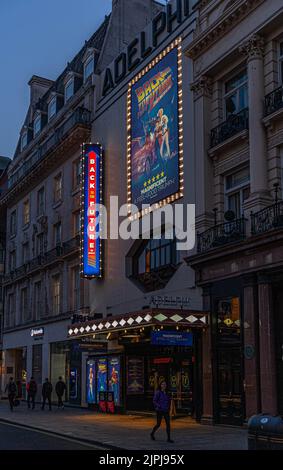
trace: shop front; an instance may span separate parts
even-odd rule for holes
[[[207,312],[198,312],[163,309],[150,309],[150,310],[81,324],[72,325],[69,329],[69,337],[92,337],[94,341],[107,341],[107,350],[103,354],[97,353],[89,354],[86,361],[86,402],[89,407],[106,411],[108,399],[114,403],[117,412],[153,412],[153,395],[162,381],[166,381],[168,391],[172,399],[171,415],[189,415],[200,420],[202,409],[202,357],[201,353],[202,343],[202,331],[207,328]]]

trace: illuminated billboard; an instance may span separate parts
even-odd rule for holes
[[[127,106],[127,127],[128,131],[127,146],[128,206],[130,215],[131,211],[130,205],[133,204],[138,207],[139,214],[143,215],[142,205],[151,205],[151,210],[174,201],[183,196],[183,139],[182,94],[182,63],[181,40],[177,39],[161,53],[129,83]]]
[[[82,151],[82,195],[81,218],[81,273],[83,277],[90,278],[94,278],[101,277],[102,273],[102,245],[100,236],[101,230],[101,226],[98,209],[102,201],[102,147],[98,144],[84,144]]]

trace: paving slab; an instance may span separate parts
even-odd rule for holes
[[[67,407],[62,411],[54,407],[52,411],[46,410],[42,411],[38,405],[34,410],[28,410],[24,401],[11,413],[7,402],[0,402],[0,421],[3,420],[89,441],[123,449],[136,450],[165,450],[169,449],[188,450],[247,450],[247,429],[232,427],[202,425],[189,418],[180,418],[171,420],[173,445],[166,442],[165,422],[156,434],[156,441],[150,440],[150,432],[154,424],[154,416],[124,415],[108,415],[84,409],[79,409]]]

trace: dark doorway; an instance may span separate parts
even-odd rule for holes
[[[215,345],[216,373],[215,382],[216,394],[215,398],[216,420],[219,424],[238,425],[242,425],[244,420],[243,370],[241,342],[241,326],[240,303],[239,297],[232,297],[219,300],[216,303],[216,324]]]
[[[276,325],[275,334],[275,340],[276,348],[275,352],[276,356],[277,378],[278,407],[279,414],[283,415],[283,317],[282,313],[283,297],[283,283],[279,283],[274,286],[274,309],[275,313],[274,324]]]

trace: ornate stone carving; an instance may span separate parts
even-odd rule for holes
[[[190,87],[194,94],[194,99],[204,96],[210,97],[212,94],[212,80],[209,76],[203,75],[196,81],[191,84]]]
[[[239,47],[239,52],[247,56],[248,60],[262,58],[264,53],[264,47],[265,43],[264,38],[257,34],[254,34],[244,43]]]

